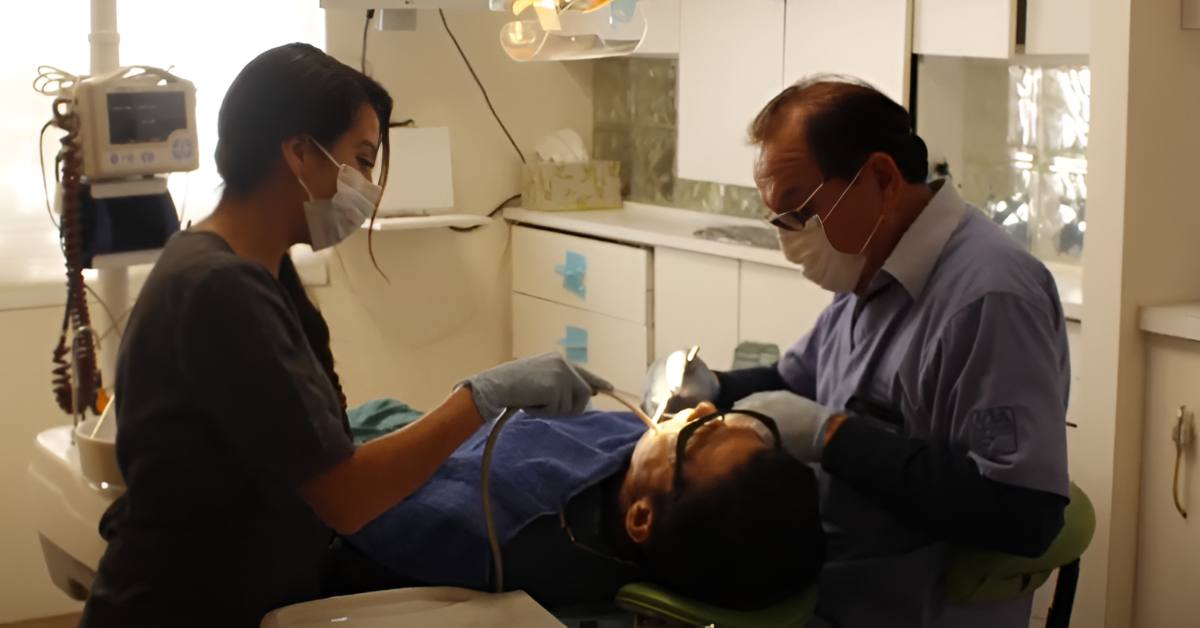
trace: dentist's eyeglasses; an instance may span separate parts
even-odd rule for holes
[[[780,229],[792,231],[803,231],[809,220],[815,217],[822,223],[828,222],[843,198],[857,181],[863,170],[865,163],[858,170],[845,188],[835,201],[829,211],[823,218],[817,215],[809,206],[816,195],[828,181],[824,181],[816,187],[802,203],[794,209],[777,214],[767,219],[771,225]]]
[[[814,197],[824,186],[826,182],[822,181],[805,199],[800,205],[793,209],[775,215],[767,219],[771,225],[784,230],[799,231],[803,230],[806,223],[813,216],[813,212],[808,207]]]

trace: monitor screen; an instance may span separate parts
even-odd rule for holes
[[[110,139],[110,143],[115,145],[165,142],[171,133],[179,129],[186,129],[188,124],[185,93],[177,91],[170,92],[120,92],[107,94]]]

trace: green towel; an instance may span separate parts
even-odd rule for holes
[[[424,414],[397,400],[385,398],[371,401],[346,411],[355,445],[359,445],[398,430],[414,422]]]

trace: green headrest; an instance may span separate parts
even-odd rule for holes
[[[1096,524],[1095,511],[1088,497],[1079,487],[1072,483],[1070,489],[1070,503],[1064,513],[1064,526],[1045,554],[1037,558],[1029,558],[976,549],[959,548],[954,551],[949,562],[946,580],[947,599],[959,602],[984,602],[1010,599],[1032,592],[1044,583],[1055,569],[1071,563],[1080,558],[1092,540]]]
[[[810,620],[816,605],[817,590],[815,586],[766,608],[750,611],[738,611],[714,606],[672,593],[657,585],[646,583],[636,583],[621,587],[616,598],[617,605],[626,610],[641,614],[647,614],[687,624],[705,626],[714,625],[720,628],[787,628],[803,626]]]

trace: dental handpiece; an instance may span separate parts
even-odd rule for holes
[[[597,394],[603,394],[615,400],[628,409],[647,425],[648,429],[657,432],[657,420],[650,417],[647,414],[634,404],[620,396],[614,390],[600,390]],[[661,407],[656,417],[661,418]]]
[[[491,505],[490,482],[492,459],[496,442],[504,426],[512,416],[516,414],[518,408],[506,408],[499,416],[492,427],[486,442],[482,456],[481,465],[481,497],[487,537],[493,561],[495,592],[503,592],[503,567],[502,554],[499,540],[496,530]]]

